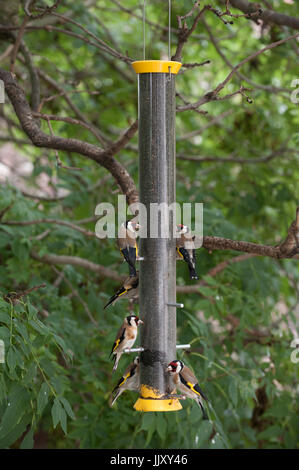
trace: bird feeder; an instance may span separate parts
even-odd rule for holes
[[[141,343],[143,350],[140,356],[140,396],[134,406],[137,411],[176,411],[182,408],[178,398],[169,396],[170,390],[169,377],[166,371],[167,364],[176,357],[176,245],[173,233],[173,215],[170,211],[169,224],[169,238],[164,238],[160,235],[156,238],[150,238],[150,211],[152,203],[160,204],[165,203],[168,207],[176,201],[175,176],[175,78],[181,66],[180,62],[156,60],[144,60],[131,63],[138,76],[138,109],[139,131],[139,186],[140,202],[145,206],[147,213],[147,237],[140,239],[139,253],[144,260],[140,262],[139,277],[139,296],[140,314],[145,323],[141,331]]]

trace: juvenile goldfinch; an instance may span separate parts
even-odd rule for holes
[[[202,399],[208,402],[207,398],[201,389],[196,378],[189,368],[185,366],[183,362],[179,360],[176,360],[169,363],[166,371],[170,373],[175,387],[179,389],[185,396],[190,398],[196,400],[201,408],[203,416],[203,419],[208,419],[207,414],[203,406]]]
[[[184,225],[177,225],[176,229],[178,237],[176,239],[176,248],[178,256],[178,259],[182,259],[187,263],[189,270],[191,280],[192,279],[198,280],[198,276],[196,272],[196,258],[195,251],[194,238],[191,234],[188,226]]]
[[[136,240],[138,236],[138,232],[135,231],[141,227],[137,222],[131,221],[127,221],[121,225],[119,232],[119,236],[117,240],[117,245],[126,262],[128,263],[129,267],[129,274],[132,278],[136,276],[136,270],[135,265],[138,254],[138,249]]]
[[[138,325],[144,323],[138,316],[134,315],[130,315],[125,318],[123,323],[121,327],[118,332],[117,336],[114,343],[109,357],[113,356],[114,364],[113,371],[117,370],[118,363],[123,352],[125,348],[131,349],[134,344],[137,337],[137,331]]]
[[[138,286],[139,280],[138,273],[137,271],[137,275],[134,277],[129,276],[124,282],[123,286],[112,296],[104,307],[105,310],[110,304],[114,305],[116,301],[123,297],[134,300],[138,298]]]
[[[122,377],[116,386],[113,390],[111,396],[111,402],[110,406],[113,406],[115,402],[118,398],[125,390],[138,391],[140,384],[140,367],[139,365],[140,361],[137,355],[134,360],[126,369]]]

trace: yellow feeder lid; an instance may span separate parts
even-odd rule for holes
[[[136,61],[131,64],[133,68],[137,74],[148,73],[168,73],[177,74],[182,65],[180,62],[173,61],[153,60],[145,60],[141,61]]]
[[[141,385],[140,396],[134,406],[135,410],[143,412],[176,411],[181,410],[182,406],[177,398],[171,398],[163,399],[161,394],[157,391],[145,385]]]

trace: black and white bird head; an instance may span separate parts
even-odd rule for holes
[[[134,315],[130,315],[126,317],[126,322],[127,320],[128,325],[132,326],[136,326],[136,327],[140,324],[144,324],[144,323],[138,316]]]
[[[139,356],[136,356],[133,362],[134,362],[135,365],[139,365],[140,361],[140,360]]]
[[[137,233],[138,229],[141,227],[140,224],[132,220],[131,221],[127,221],[125,222],[125,226],[128,231],[133,233]]]
[[[172,374],[177,374],[182,370],[184,366],[183,362],[179,360],[176,360],[169,363],[167,368],[166,371],[171,373]]]
[[[181,235],[185,234],[189,232],[189,227],[185,225],[181,224],[180,224],[176,226],[176,231],[177,231],[179,235]]]

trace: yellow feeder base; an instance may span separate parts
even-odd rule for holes
[[[138,411],[144,412],[177,411],[182,409],[182,406],[177,398],[171,398],[163,399],[161,394],[157,391],[145,385],[141,385],[141,395],[137,401],[134,405],[134,409]]]
[[[151,60],[145,60],[141,61],[136,61],[131,64],[133,68],[137,74],[148,73],[168,73],[177,74],[182,65],[180,62],[173,61]]]
[[[182,407],[178,399],[160,399],[162,400],[156,399],[145,399],[139,398],[135,404],[134,405],[134,409],[138,411],[145,412],[157,412],[164,411],[162,412],[173,411],[177,411],[182,409]]]

